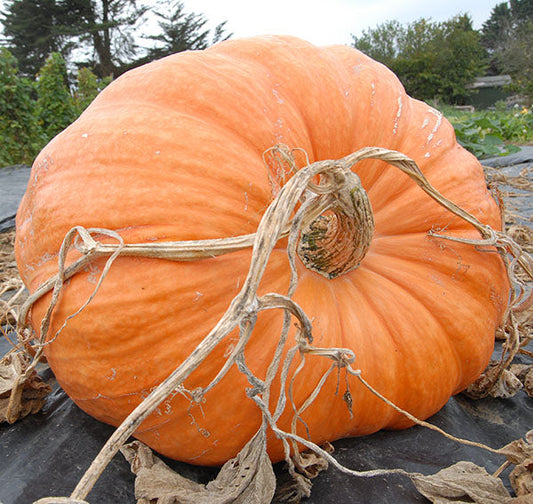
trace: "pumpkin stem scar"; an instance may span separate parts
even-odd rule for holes
[[[309,181],[301,199],[301,206],[295,218],[300,227],[300,237],[297,248],[297,253],[304,265],[309,269],[329,279],[333,279],[357,268],[368,251],[374,230],[374,220],[370,202],[358,176],[344,165],[331,161],[328,170],[319,174],[317,182]],[[302,150],[290,150],[287,146],[279,145],[268,151],[268,156],[264,156],[264,160],[268,167],[272,185],[281,188],[286,181],[287,174],[292,175],[298,171],[294,153]]]
[[[515,268],[520,267],[533,278],[533,260],[512,239],[486,225],[439,193],[429,182],[413,160],[398,152],[374,147],[367,147],[338,160],[320,160],[298,168],[291,151],[281,145],[265,152],[264,161],[283,167],[284,180],[278,182],[277,193],[263,215],[256,232],[252,234],[222,239],[178,242],[125,244],[118,232],[102,229],[72,228],[66,236],[59,253],[57,274],[42,283],[28,298],[20,310],[17,322],[19,344],[35,357],[20,381],[24,381],[34,369],[46,346],[59,343],[64,328],[73,317],[78,316],[97,294],[115,260],[122,256],[146,257],[175,261],[205,260],[251,247],[252,255],[248,272],[241,289],[213,328],[183,362],[132,411],[109,439],[73,491],[70,502],[85,499],[104,469],[120,448],[152,412],[172,393],[187,393],[198,405],[207,391],[218,385],[231,368],[237,367],[248,379],[247,395],[261,410],[263,424],[254,439],[262,451],[266,443],[265,432],[267,425],[282,442],[289,467],[294,468],[299,446],[306,446],[344,472],[364,477],[394,473],[410,476],[402,470],[353,471],[342,467],[331,455],[297,431],[298,424],[307,428],[302,416],[318,396],[327,378],[341,367],[364,382],[361,372],[351,368],[355,358],[354,349],[313,347],[312,320],[292,298],[298,282],[296,263],[298,257],[310,269],[330,279],[354,270],[364,258],[373,235],[374,223],[370,203],[353,166],[364,159],[382,160],[403,171],[431,198],[478,230],[481,239],[467,242],[499,252],[508,266],[509,278],[513,280]],[[258,312],[269,309],[282,310],[283,326],[265,376],[257,377],[247,365],[244,351],[251,338]],[[92,261],[100,257],[108,258],[94,290],[85,303],[67,318],[59,330],[52,331],[51,317],[61,298],[61,292],[71,287],[68,281]],[[273,250],[279,240],[288,236],[287,254],[290,266],[290,282],[286,293],[270,293],[258,296],[260,284]],[[185,391],[184,382],[210,355],[217,345],[236,329],[239,333],[239,339],[210,383],[192,393]],[[332,363],[315,384],[310,386],[311,391],[302,404],[296,405],[292,395],[296,378],[306,362],[306,357],[331,359]],[[50,291],[51,299],[37,335],[33,333],[28,319],[32,306]],[[286,411],[291,414],[290,431],[281,430],[277,422]],[[295,345],[287,349],[290,331],[296,319]],[[280,385],[277,400],[271,400],[271,388],[278,377]],[[348,408],[352,408],[350,391],[347,387],[343,397]],[[67,252],[76,250],[78,258],[67,264]],[[526,302],[520,296],[512,299],[510,312],[517,306],[516,301]],[[432,239],[457,239],[432,232]],[[384,396],[376,395],[389,404]],[[396,408],[411,419],[408,413]]]
[[[298,248],[298,255],[306,267],[328,278],[332,279],[356,269],[364,257],[370,245],[374,229],[374,221],[370,203],[365,191],[362,187],[359,178],[355,173],[338,171],[331,176],[322,177],[327,179],[332,178],[337,189],[326,195],[320,194],[311,196],[310,205],[302,208],[322,207],[321,202],[325,197],[330,200],[326,210],[303,227]]]

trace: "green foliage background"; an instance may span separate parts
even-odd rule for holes
[[[381,62],[391,69],[400,79],[410,95],[422,100],[438,99],[450,104],[463,103],[469,93],[467,86],[478,76],[483,74],[486,66],[485,52],[481,44],[481,34],[473,28],[471,20],[467,15],[461,15],[439,23],[424,19],[403,25],[396,21],[390,21],[380,24],[375,28],[364,31],[361,37],[353,37],[353,45],[374,59]]]
[[[450,107],[442,107],[441,110],[450,121],[454,127],[457,139],[460,144],[479,158],[492,157],[518,151],[520,149],[515,146],[530,143],[533,139],[533,113],[530,108],[518,106],[508,110],[505,103],[499,103],[494,110],[488,110],[472,112],[463,111]]]
[[[56,135],[74,121],[111,79],[99,80],[88,68],[81,68],[78,72],[76,82],[73,83],[74,92],[72,91],[68,81],[65,61],[59,53],[52,53],[46,61],[34,81],[19,75],[16,58],[6,48],[0,48],[0,145],[0,167],[21,164],[30,164],[41,149]]]
[[[129,68],[172,53],[188,49],[203,49],[215,42],[229,37],[222,22],[212,33],[205,26],[207,21],[202,15],[186,12],[183,3],[178,0],[161,1],[160,10],[154,11],[159,27],[158,35],[146,37],[156,44],[143,56],[121,63],[121,54],[133,48],[126,38],[118,52],[111,53],[112,41],[118,27],[127,26],[132,29],[139,13],[147,11],[145,6],[137,5],[129,15],[125,8],[128,3],[117,3],[117,12],[110,12],[108,19],[98,21],[92,5],[83,0],[59,0],[42,4],[27,0],[9,0],[7,14],[3,13],[4,34],[12,44],[0,48],[0,167],[19,164],[30,164],[41,149],[56,135],[74,121],[112,79],[114,74],[103,72],[106,60],[110,70],[119,74]],[[530,107],[523,106],[509,110],[501,103],[495,110],[467,113],[449,105],[463,103],[469,93],[468,84],[487,70],[494,73],[510,73],[513,77],[513,91],[533,97],[533,0],[511,0],[497,5],[481,31],[474,30],[469,15],[460,15],[439,23],[423,19],[404,25],[396,21],[387,21],[353,39],[352,45],[391,68],[398,76],[411,96],[434,103],[454,125],[458,141],[478,157],[492,156],[513,151],[513,144],[530,143],[533,139],[533,114]],[[68,75],[65,58],[69,58],[75,40],[81,41],[94,38],[96,60],[87,60],[82,67],[69,60],[69,68],[78,67],[77,76]],[[97,43],[100,39],[108,41],[106,48]],[[102,4],[115,5],[111,0],[100,0]],[[18,59],[8,46],[17,50]],[[69,27],[75,17],[78,24]],[[48,21],[42,24],[43,15]]]

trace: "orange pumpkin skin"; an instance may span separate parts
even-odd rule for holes
[[[107,228],[119,232],[127,243],[218,238],[254,232],[273,193],[261,154],[276,143],[305,149],[311,161],[339,158],[368,145],[398,150],[414,159],[431,182],[444,195],[496,229],[501,221],[498,208],[486,189],[482,168],[476,159],[457,144],[451,125],[429,106],[407,96],[397,78],[384,67],[354,49],[343,46],[320,48],[291,37],[259,37],[224,42],[205,51],[181,53],[128,72],[106,88],[76,122],[50,142],[37,158],[17,218],[16,254],[20,272],[30,291],[56,272],[57,254],[64,235],[73,225]],[[454,236],[479,238],[478,232],[431,200],[405,175],[382,162],[368,160],[355,166],[372,204],[376,227],[370,250],[358,269],[331,281],[298,264],[299,284],[294,299],[313,320],[315,345],[352,348],[357,356],[354,365],[373,386],[402,408],[423,419],[435,413],[456,393],[468,386],[484,370],[493,350],[494,333],[507,303],[509,289],[501,257],[463,244],[428,238],[427,232],[435,226]],[[183,263],[162,260],[118,257],[90,306],[70,321],[45,352],[59,383],[80,408],[103,422],[118,425],[137,404],[182,361],[212,329],[242,285],[249,266],[250,250],[210,259]],[[261,424],[260,411],[246,395],[247,379],[234,368],[198,405],[183,390],[166,399],[134,435],[165,456],[197,464],[220,464],[235,455]],[[313,405],[302,415],[315,442],[409,426],[409,422],[350,377],[349,384],[353,402],[353,418],[342,398],[345,380],[332,373]],[[282,315],[270,311],[261,313],[246,352],[247,365],[262,378],[277,344]],[[51,321],[53,334],[90,295],[103,264],[101,260],[70,280]],[[236,332],[225,339],[183,385],[188,391],[209,384],[238,336]],[[273,253],[259,293],[287,291],[289,271],[284,241],[279,243]],[[295,403],[302,404],[332,361],[318,357],[307,357],[307,364],[294,383]],[[48,296],[34,306],[30,319],[37,333],[49,300]],[[280,443],[271,434],[268,453],[275,462],[283,457]],[[281,418],[280,427],[290,429],[290,414]]]

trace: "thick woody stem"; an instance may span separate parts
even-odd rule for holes
[[[370,245],[374,229],[374,221],[371,206],[365,191],[362,187],[359,177],[354,172],[338,170],[329,175],[325,178],[333,178],[334,185],[338,189],[328,194],[327,198],[331,201],[326,212],[321,213],[307,225],[302,230],[297,251],[300,258],[306,267],[326,277],[332,279],[357,268],[364,257]],[[316,200],[324,199],[324,195],[317,195]]]

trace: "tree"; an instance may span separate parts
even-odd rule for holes
[[[96,74],[100,77],[116,76],[121,73],[126,65],[133,60],[138,48],[133,35],[136,27],[143,19],[143,15],[147,12],[148,7],[139,3],[135,0],[99,0],[99,2],[91,1],[90,6],[85,13],[79,34],[82,41],[90,41],[90,46],[93,51],[93,57],[87,63],[92,61]]]
[[[35,155],[43,145],[44,139],[35,116],[35,102],[32,97],[33,93],[32,81],[20,76],[16,59],[7,48],[0,48],[0,143],[2,147],[0,151],[0,166],[4,166],[22,163],[31,164]]]
[[[220,23],[215,28],[212,36],[210,30],[206,28],[207,20],[202,14],[190,13],[186,13],[183,2],[176,0],[168,0],[162,4],[166,11],[159,10],[154,12],[158,19],[159,33],[145,38],[155,41],[156,45],[149,50],[148,55],[148,59],[157,59],[168,55],[186,50],[202,50],[219,41],[229,38],[232,34],[225,34],[225,26],[226,22]]]
[[[513,80],[510,89],[515,92],[529,98],[530,103],[533,97],[533,22],[531,20],[527,23],[523,23],[517,28],[512,37],[507,40],[504,45],[496,51],[495,56],[499,68],[503,73],[511,75]]]
[[[467,86],[473,79],[484,72],[484,52],[481,45],[479,33],[473,29],[471,18],[466,15],[458,15],[447,21],[439,23],[423,19],[404,25],[394,21],[383,23],[375,28],[364,31],[361,37],[353,37],[353,45],[372,57],[391,68],[401,80],[409,94],[424,100],[438,98],[449,103],[462,103],[468,94]]]
[[[160,10],[156,10],[137,0],[9,0],[2,19],[7,47],[11,48],[21,62],[20,68],[25,74],[34,76],[50,54],[58,52],[68,61],[77,58],[73,63],[79,67],[91,67],[99,78],[114,77],[133,67],[174,52],[190,49],[203,49],[216,42],[230,36],[225,33],[225,21],[211,31],[206,27],[207,21],[202,14],[186,13],[182,2],[174,0],[159,1]],[[144,50],[138,45],[137,28],[145,21],[146,15],[152,9],[158,20],[159,32],[148,38],[155,42],[154,47]]]
[[[121,66],[133,59],[138,48],[134,40],[133,32],[149,8],[134,0],[10,0],[3,15],[4,34],[8,47],[18,59],[21,71],[29,75],[34,75],[52,52],[59,52],[66,59],[74,48],[84,48],[87,56],[84,66],[93,65],[100,76],[109,76],[117,73]]]
[[[518,92],[529,96],[533,96],[533,41],[533,0],[512,0],[508,2],[504,2],[497,5],[493,8],[490,18],[482,25],[482,40],[489,53],[491,60],[491,69],[493,73],[499,73],[510,74],[513,78],[513,89]]]
[[[111,82],[111,78],[99,79],[97,77],[89,68],[83,67],[78,70],[77,77],[77,86],[73,97],[74,105],[77,115],[81,114],[94,99],[103,88]]]
[[[466,15],[459,15],[439,25],[436,38],[432,41],[433,50],[436,54],[435,71],[440,73],[441,80],[438,94],[452,103],[463,103],[469,93],[467,87],[477,77],[485,73],[487,63],[481,41],[480,33],[474,29],[471,18]]]
[[[6,4],[5,10],[2,14],[3,31],[7,47],[13,56],[17,59],[19,69],[24,75],[34,77],[47,58],[52,52],[62,52],[66,47],[66,39],[57,32],[57,25],[59,21],[57,16],[58,12],[55,0],[12,0]]]
[[[52,53],[46,61],[44,65],[39,72],[36,85],[37,89],[37,104],[36,113],[41,127],[48,139],[52,138],[68,126],[76,117],[76,111],[68,85],[66,65],[64,60],[59,53]]]
[[[482,44],[491,52],[496,51],[509,36],[512,29],[512,14],[507,2],[502,2],[504,3],[497,4],[492,10],[490,18],[483,24],[482,31]]]
[[[363,31],[363,35],[359,38],[352,35],[354,46],[374,59],[388,66],[398,57],[401,49],[402,39],[404,37],[405,29],[397,20],[387,21],[377,26],[373,29]]]

